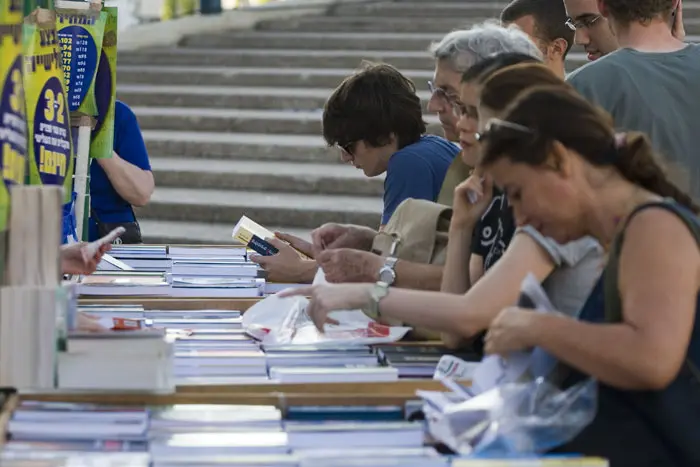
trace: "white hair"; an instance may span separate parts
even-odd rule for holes
[[[462,73],[477,62],[495,54],[506,53],[522,53],[542,61],[542,53],[532,41],[528,35],[515,25],[503,26],[496,20],[488,20],[480,24],[473,25],[470,29],[456,30],[449,33],[443,37],[441,41],[432,44],[429,49],[436,60],[446,62],[454,71]]]

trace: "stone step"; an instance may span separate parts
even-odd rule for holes
[[[365,33],[343,32],[333,33],[311,32],[247,31],[230,31],[232,32],[187,37],[181,42],[181,46],[201,48],[254,49],[270,48],[279,49],[310,49],[323,50],[327,49],[364,50],[396,50],[417,51],[426,50],[432,42],[440,40],[442,34],[429,33],[425,34],[417,33]]]
[[[338,50],[255,49],[244,49],[232,50],[185,48],[161,49],[152,49],[136,52],[124,52],[119,54],[119,63],[130,65],[164,65],[272,67],[314,67],[320,64],[327,68],[357,68],[364,60],[389,63],[400,69],[423,69],[428,70],[434,68],[434,60],[426,50],[416,51],[384,51]],[[580,53],[568,54],[567,62],[572,69],[587,63],[586,55]]]
[[[125,85],[120,84],[117,90],[117,97],[133,106],[186,107],[229,109],[265,109],[311,111],[322,109],[328,97],[332,94],[332,89],[314,88],[291,88],[218,86]],[[429,91],[418,91],[418,95],[426,105],[430,96]]]
[[[471,1],[458,3],[437,1],[421,2],[415,1],[398,3],[388,2],[357,4],[341,4],[331,9],[331,16],[357,16],[370,15],[375,17],[392,18],[398,16],[405,17],[409,16],[416,17],[452,18],[457,17],[467,18],[472,17],[491,17],[498,18],[508,2],[496,1],[492,2],[486,1]]]
[[[151,84],[163,82],[173,85],[219,86],[241,86],[245,87],[256,86],[283,87],[310,87],[334,89],[343,79],[353,73],[354,69],[292,68],[216,67],[153,66],[145,65],[124,65],[120,64],[118,68],[118,81],[123,89],[122,84]],[[415,70],[405,69],[401,72],[412,80],[419,89],[426,88],[425,83],[433,77],[433,70]]]
[[[291,193],[271,193],[248,191],[203,189],[164,188],[157,187],[148,205],[135,211],[138,219],[146,219],[201,223],[223,223],[234,225],[243,214],[263,225],[282,225],[295,228],[311,229],[328,222],[347,223],[377,227],[381,219],[382,201],[380,197],[297,194]]]
[[[327,163],[335,161],[340,163],[337,149],[327,147],[320,135],[281,135],[277,134],[221,133],[184,131],[144,130],[143,135],[149,154],[183,158],[194,158],[206,160],[213,159],[306,162]]]
[[[319,135],[294,135],[235,133],[220,133],[189,131],[143,130],[143,134],[148,153],[154,155],[166,155],[173,158],[199,159],[203,165],[212,159],[228,160],[282,161],[300,163],[342,164],[336,149],[327,147]],[[428,133],[442,135],[440,127],[436,125],[428,125]]]
[[[397,33],[402,32],[408,33],[413,32],[443,34],[455,29],[465,28],[474,23],[482,21],[486,18],[466,17],[444,18],[418,17],[405,17],[399,16],[390,18],[371,16],[345,16],[341,17],[333,16],[308,16],[279,20],[266,20],[255,25],[258,30],[321,32],[385,32],[389,31]],[[700,19],[695,11],[686,13],[684,9],[684,22],[687,35],[700,35]]]
[[[143,236],[145,243],[156,244],[224,244],[233,243],[231,236],[232,230],[235,223],[200,223],[169,221],[163,221],[148,219],[139,219]],[[283,232],[291,234],[310,241],[311,229],[302,229],[283,227],[266,226],[273,232]]]
[[[327,163],[321,164],[286,162],[231,160],[213,160],[203,161],[194,159],[154,157],[150,159],[157,187],[200,188],[225,190],[233,187],[237,190],[258,191],[267,193],[281,191],[296,193],[372,196],[382,198],[384,176],[367,178],[362,171],[346,164]]]
[[[142,129],[155,129],[188,131],[195,127],[198,131],[217,132],[230,132],[284,134],[308,134],[317,135],[322,133],[322,111],[287,111],[232,109],[169,107],[132,107],[138,118]],[[435,115],[426,115],[425,120],[429,123],[436,124],[440,123]]]

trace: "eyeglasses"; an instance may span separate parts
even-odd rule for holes
[[[341,144],[342,143],[337,143],[336,146],[344,152],[348,154],[349,155],[353,155],[353,151],[355,144],[354,140],[353,142],[349,142]]]
[[[483,142],[487,139],[496,131],[503,128],[516,131],[516,132],[524,134],[534,135],[534,131],[526,126],[511,122],[495,118],[489,120],[486,124],[483,132],[477,133],[475,136],[477,141]]]
[[[436,96],[449,104],[455,117],[460,117],[468,112],[467,107],[460,101],[458,97],[441,88],[435,86],[432,81],[428,81],[428,86],[431,94]]]
[[[583,16],[578,19],[568,18],[565,23],[567,27],[574,31],[580,29],[589,28],[602,18],[602,15],[586,15],[588,16]]]

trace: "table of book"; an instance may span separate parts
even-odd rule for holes
[[[441,383],[431,378],[438,357],[448,351],[434,342],[401,342],[367,349],[366,353],[355,349],[347,354],[361,361],[376,360],[375,365],[408,374],[393,381],[312,382],[308,381],[242,381],[230,383],[200,381],[194,384],[178,384],[175,391],[58,389],[53,391],[7,393],[0,423],[9,440],[4,446],[1,465],[5,467],[35,467],[21,462],[32,451],[38,456],[66,457],[66,451],[79,451],[80,463],[47,465],[158,467],[227,465],[305,467],[391,465],[406,467],[458,466],[467,467],[533,466],[539,464],[456,458],[438,454],[422,420],[422,403],[415,393],[419,390],[445,390]],[[143,310],[144,316],[172,316],[167,312],[210,310],[213,315],[235,316],[234,309],[242,314],[264,297],[209,297],[125,296],[81,296],[77,308],[97,313],[127,305]],[[549,459],[547,466],[603,467],[607,465],[603,460]],[[271,361],[284,361],[285,348],[269,349],[259,345],[268,377]],[[313,360],[316,354],[300,352]]]

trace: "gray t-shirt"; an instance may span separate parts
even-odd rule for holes
[[[604,264],[604,251],[598,242],[592,237],[585,237],[562,245],[543,235],[531,226],[525,226],[517,229],[515,233],[522,232],[528,235],[540,245],[549,255],[556,267],[541,285],[550,299],[556,310],[573,317],[577,317],[583,305],[600,275]]]
[[[582,95],[611,114],[618,129],[622,131],[641,131],[648,135],[655,148],[666,161],[672,177],[681,188],[689,190],[696,199],[700,199],[700,160],[697,149],[700,139],[700,44],[690,44],[679,51],[664,53],[647,53],[629,49],[621,49],[584,66],[571,73],[567,79]]]

